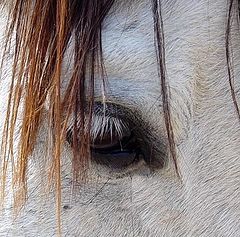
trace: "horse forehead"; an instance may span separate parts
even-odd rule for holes
[[[195,73],[195,79],[201,71],[206,74],[211,75],[206,71],[214,70],[213,67],[220,63],[224,64],[225,27],[227,16],[227,9],[225,1],[220,0],[210,4],[209,1],[184,1],[178,0],[170,2],[168,1],[162,1],[162,11],[164,24],[164,28],[166,59],[168,74],[168,79],[172,87],[183,85]],[[156,75],[150,76],[148,72],[152,72],[156,73],[156,61],[154,43],[154,34],[151,3],[150,1],[143,0],[138,2],[134,1],[129,2],[125,1],[119,1],[109,14],[104,23],[103,32],[103,46],[106,65],[109,77],[113,82],[115,77],[123,71],[126,76],[125,84],[130,88],[127,84],[130,79],[137,79],[140,81],[156,82]],[[135,80],[131,82],[136,85]],[[218,70],[219,74],[223,72]],[[219,57],[217,61],[215,59]]]
[[[98,189],[102,191],[93,201],[93,205],[86,203],[81,199],[86,195],[86,201],[92,198],[90,185],[85,189],[85,193],[73,204],[72,210],[66,210],[63,214],[64,223],[63,227],[66,233],[79,233],[83,236],[90,236],[94,233],[98,236],[130,234],[137,232],[141,236],[212,236],[218,228],[218,235],[225,235],[225,230],[234,233],[239,233],[239,183],[238,172],[240,167],[239,154],[239,127],[234,108],[232,104],[225,64],[225,37],[226,5],[225,1],[176,1],[162,1],[162,8],[164,20],[164,31],[166,43],[166,57],[168,80],[171,91],[171,101],[174,131],[177,135],[178,160],[182,173],[182,185],[169,170],[165,170],[149,178],[138,175],[121,179],[115,182],[110,182],[104,186],[100,183]],[[150,1],[134,1],[136,5],[123,1],[115,6],[106,21],[103,30],[103,45],[109,84],[114,98],[131,103],[140,108],[145,108],[146,101],[152,103],[159,97],[160,87],[154,51],[152,17]],[[23,228],[20,222],[21,235],[28,233],[32,236],[40,233],[44,236],[48,231],[54,233],[53,227],[54,217],[52,207],[43,212],[50,219],[39,228],[38,218],[31,218],[36,207],[33,203],[27,210],[27,214],[22,222],[31,223],[31,228]],[[64,183],[63,202],[69,203],[69,183]],[[154,119],[163,122],[156,113]],[[6,234],[4,225],[0,231]],[[230,205],[225,202],[230,197]],[[239,72],[236,65],[234,71]],[[101,227],[106,226],[106,230]]]
[[[175,132],[179,138],[179,142],[184,139],[189,128],[192,115],[205,114],[209,121],[214,121],[222,115],[219,110],[214,119],[211,112],[207,108],[212,104],[223,105],[223,101],[231,104],[231,98],[229,94],[228,78],[226,69],[225,42],[225,28],[227,17],[227,9],[226,2],[222,0],[216,1],[209,3],[209,1],[185,1],[178,0],[174,1],[162,1],[162,9],[164,28],[167,75],[168,82],[171,89],[171,102],[173,106],[173,119],[175,127]],[[130,2],[120,1],[106,19],[103,30],[103,47],[105,59],[105,63],[112,93],[124,101],[133,101],[137,104],[143,104],[147,100],[151,105],[159,96],[161,87],[158,76],[154,44],[154,34],[151,1],[137,1]],[[222,106],[222,113],[229,113],[228,109]],[[240,68],[235,64],[236,71]],[[206,108],[202,104],[206,103]],[[237,59],[238,51],[236,55]]]

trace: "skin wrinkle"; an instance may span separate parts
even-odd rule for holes
[[[143,161],[119,174],[112,170],[93,163],[89,175],[88,183],[77,182],[73,191],[71,171],[71,146],[64,141],[61,157],[62,165],[62,207],[69,205],[67,209],[62,208],[62,236],[159,236],[176,237],[180,236],[223,237],[238,236],[240,232],[240,201],[239,176],[240,162],[239,158],[240,128],[232,100],[228,79],[225,48],[228,2],[224,0],[208,1],[188,1],[184,0],[166,1],[162,0],[162,7],[166,53],[167,81],[169,85],[173,126],[177,148],[178,163],[182,176],[182,181],[177,178],[171,161],[163,168],[153,172]],[[152,126],[149,136],[153,137],[155,147],[162,143],[161,139],[167,144],[162,107],[160,80],[158,76],[154,45],[153,25],[150,0],[135,1],[122,1],[113,6],[112,11],[108,16],[102,31],[104,64],[108,76],[106,101],[114,103],[139,112],[143,120]],[[48,180],[44,171],[44,166],[48,167],[45,160],[49,161],[51,157],[45,156],[49,124],[43,111],[43,120],[37,138],[36,147],[29,161],[28,180],[29,191],[26,204],[19,217],[12,223],[11,184],[7,186],[6,208],[3,212],[0,222],[0,236],[56,236],[55,193],[51,192],[46,198],[46,184]],[[238,25],[234,14],[231,35],[231,42],[236,93],[239,97],[239,80],[240,71],[238,63],[240,58]],[[9,75],[11,71],[11,61],[3,71],[4,87],[1,79],[0,89],[1,98],[7,99]],[[68,75],[73,68],[69,53],[63,61],[71,67],[63,67],[64,79],[68,79]],[[97,79],[95,87],[96,101],[101,101],[101,80]],[[2,125],[5,103],[0,103],[0,128]],[[125,27],[137,21],[133,28],[124,31]],[[63,83],[63,90],[67,87]],[[47,114],[47,105],[44,109]],[[0,26],[5,21],[0,21]]]

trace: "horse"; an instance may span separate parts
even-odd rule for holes
[[[55,0],[41,1],[20,0],[12,1],[1,1],[0,27],[1,33],[1,81],[0,126],[2,135],[1,148],[1,203],[0,236],[166,236],[170,237],[189,236],[211,237],[216,236],[240,236],[240,147],[239,78],[240,74],[239,19],[239,0],[194,1],[182,0],[80,0]]]

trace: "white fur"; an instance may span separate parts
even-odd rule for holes
[[[191,236],[214,237],[219,236],[240,237],[240,124],[233,105],[228,80],[225,53],[225,31],[227,19],[227,0],[176,0],[172,1],[162,0],[162,9],[164,17],[164,29],[166,44],[167,77],[171,92],[171,104],[174,130],[176,137],[178,162],[182,180],[178,179],[170,162],[162,169],[151,173],[147,165],[143,162],[124,173],[119,174],[100,166],[93,167],[92,175],[90,181],[79,189],[75,195],[71,195],[70,148],[66,143],[63,154],[63,205],[68,205],[69,209],[62,209],[62,226],[63,236],[96,236],[100,237],[111,236],[164,236],[168,237]],[[157,71],[154,43],[153,24],[150,0],[127,1],[123,0],[116,3],[106,20],[103,30],[103,45],[106,69],[108,74],[108,87],[107,100],[138,110],[142,116],[153,128],[152,135],[166,142],[165,128],[161,106],[161,86]],[[19,218],[12,223],[10,200],[0,219],[0,236],[45,236],[56,236],[55,203],[52,193],[46,201],[44,193],[45,177],[42,177],[41,169],[47,125],[44,125],[30,166],[29,197],[27,203]],[[237,24],[234,20],[232,28],[232,47],[234,51],[234,59],[235,91],[239,91],[240,55],[240,38]],[[6,89],[1,89],[1,108],[6,98]],[[6,88],[7,81],[6,76],[0,87]],[[101,99],[101,89],[96,96]]]

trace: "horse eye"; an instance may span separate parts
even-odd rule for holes
[[[115,130],[108,129],[108,130],[92,136],[91,142],[90,146],[92,155],[92,160],[97,163],[111,168],[117,169],[121,169],[126,167],[138,161],[139,161],[140,157],[144,157],[141,147],[134,133],[126,129],[122,131],[122,134],[120,134]],[[73,143],[72,132],[71,128],[67,133],[67,140],[70,145],[74,144]],[[77,142],[81,142],[79,138]]]
[[[146,132],[142,129],[146,126],[141,120],[137,113],[134,113],[129,109],[117,104],[96,102],[93,109],[93,116],[91,120],[90,139],[91,158],[95,163],[115,169],[122,169],[142,159],[149,165],[152,161],[149,154],[150,154],[149,145],[146,141]],[[66,139],[71,146],[73,145],[73,126],[70,126],[68,130]],[[76,142],[80,144],[81,138],[76,134]]]
[[[94,114],[92,120],[91,130],[90,132],[91,138],[90,145],[92,156],[92,160],[97,163],[105,166],[117,169],[121,169],[126,167],[138,161],[141,157],[145,158],[141,143],[141,140],[138,135],[135,134],[135,127],[129,118],[130,116],[124,111],[115,105],[111,104],[104,105],[97,103],[94,109]],[[73,143],[72,128],[70,127],[67,133],[67,140],[70,145],[74,144]],[[81,143],[81,138],[77,136],[77,142]]]

